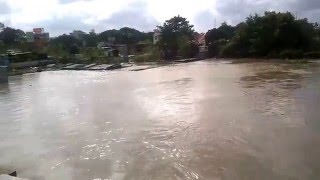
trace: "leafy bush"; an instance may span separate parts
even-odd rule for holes
[[[72,63],[73,62],[73,58],[72,60],[71,58],[67,56],[64,56],[60,58],[59,57],[58,62],[62,64]]]
[[[309,52],[304,54],[305,59],[306,58],[315,59],[320,59],[320,51],[315,51],[313,52]]]
[[[154,48],[149,51],[151,51],[150,53],[146,53],[141,55],[136,55],[133,60],[135,62],[152,62],[160,60],[160,53],[158,49]]]
[[[80,52],[80,48],[75,44],[73,44],[69,49],[69,53],[72,54],[79,54]]]
[[[154,57],[150,54],[143,54],[141,55],[137,55],[134,57],[134,61],[137,62],[150,62],[156,60],[151,57]]]
[[[283,59],[299,59],[303,58],[304,55],[302,50],[284,50],[286,51],[282,51],[280,54],[280,57]]]
[[[243,46],[240,44],[234,41],[231,41],[222,48],[220,54],[221,57],[225,57],[226,58],[231,57],[240,58],[244,57],[248,57],[248,51],[247,47]]]
[[[227,43],[228,41],[224,39],[220,39],[220,40],[215,41],[209,44],[208,47],[208,53],[209,57],[215,57],[220,55],[223,48]]]
[[[180,44],[180,52],[182,57],[185,58],[190,58],[194,57],[198,54],[199,50],[199,48],[195,42],[184,42]]]

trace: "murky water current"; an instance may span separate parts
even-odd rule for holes
[[[283,179],[320,179],[320,69],[318,64],[298,65],[258,63],[231,64],[227,61],[201,61],[193,63],[169,66],[137,72],[120,71],[104,72],[63,71],[47,72],[11,77],[9,85],[0,89],[0,170],[18,170],[18,176],[33,179],[75,179],[79,180],[92,179],[204,179],[221,180],[246,179]]]

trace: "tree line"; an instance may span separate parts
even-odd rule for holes
[[[219,27],[208,30],[205,36],[206,45],[208,46],[208,57],[237,58],[288,58],[292,59],[307,58],[320,58],[320,28],[318,23],[311,23],[306,19],[299,19],[289,12],[278,12],[268,11],[261,15],[255,14],[248,17],[242,22],[234,26],[223,23]],[[173,59],[178,56],[189,57],[194,57],[197,53],[197,47],[198,43],[195,38],[197,34],[187,19],[179,16],[177,16],[166,21],[163,25],[158,27],[161,33],[161,39],[158,43],[158,47],[165,59]]]
[[[277,58],[320,58],[320,29],[318,23],[311,23],[306,19],[296,19],[293,14],[289,12],[284,13],[266,12],[262,15],[257,14],[247,17],[245,21],[233,26],[223,23],[220,27],[209,30],[206,34],[206,39],[209,49],[209,56],[216,57],[240,57]]]
[[[306,19],[299,19],[289,12],[266,12],[262,15],[251,15],[242,22],[234,26],[223,23],[218,27],[208,30],[205,36],[206,45],[208,46],[208,57],[257,58],[320,58],[320,26],[316,23],[311,23]],[[153,36],[153,32],[142,32],[132,28],[126,27],[117,30],[113,29],[98,33],[83,33],[80,37],[64,34],[50,40],[48,51],[64,53],[77,53],[80,48],[96,48],[99,42],[106,42],[110,40],[110,36],[114,38],[116,44],[122,44],[133,45],[139,43],[148,43],[153,47],[151,53],[159,53],[162,59],[173,59],[181,57],[195,57],[199,51],[197,38],[198,33],[194,30],[194,26],[185,18],[180,16],[176,16],[166,21],[163,25],[157,27],[160,32],[160,40],[154,47],[152,44]],[[24,42],[25,33],[18,29],[7,27],[0,34],[0,38],[5,46],[11,46]]]

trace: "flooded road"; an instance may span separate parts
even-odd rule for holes
[[[227,61],[201,61],[188,64],[181,64],[136,72],[121,71],[103,72],[65,71],[47,72],[11,77],[9,86],[0,88],[0,170],[18,170],[18,176],[38,180],[75,179],[79,180],[92,179],[132,180],[148,179],[205,179],[222,180],[277,179],[281,180],[320,179],[320,69],[318,64],[296,65],[269,63],[252,63],[232,64]]]

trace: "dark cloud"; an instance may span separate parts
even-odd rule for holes
[[[148,31],[152,30],[159,24],[155,18],[149,13],[148,12],[146,3],[139,1],[140,2],[136,2],[129,5],[128,8],[117,12],[111,15],[111,17],[102,21],[101,23],[108,29],[115,28],[117,29],[123,27],[131,27],[140,30]]]
[[[6,3],[8,2],[2,1],[0,1],[0,15],[3,15],[10,14],[11,10],[10,6]]]

